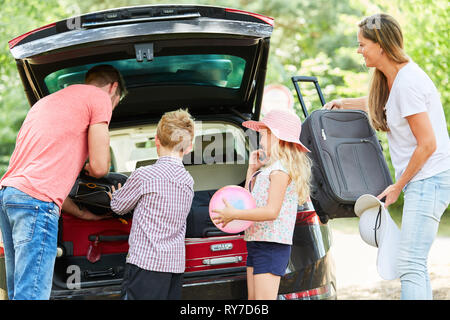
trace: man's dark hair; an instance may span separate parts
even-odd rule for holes
[[[104,86],[114,82],[118,82],[118,94],[122,99],[127,93],[125,83],[123,77],[117,69],[110,65],[97,65],[88,70],[85,76],[85,84],[91,84],[99,86]]]

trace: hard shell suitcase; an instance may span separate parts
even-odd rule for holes
[[[128,250],[128,239],[132,223],[131,218],[124,219],[113,218],[96,221],[91,221],[83,220],[62,212],[59,224],[59,231],[58,242],[59,252],[55,266],[54,278],[53,282],[57,287],[68,288],[86,288],[92,286],[111,284],[120,284],[124,270],[126,257]]]
[[[225,236],[208,238],[186,238],[186,267],[185,272],[190,273],[200,271],[228,268],[241,267],[245,267],[247,259],[247,254],[246,243],[243,239],[244,235],[229,235]]]
[[[371,126],[366,112],[358,110],[327,110],[321,109],[314,111],[309,115],[299,87],[298,82],[313,82],[316,88],[323,107],[325,101],[316,77],[301,77],[292,77],[292,79],[304,114],[306,118],[302,125],[300,140],[312,152],[308,154],[313,163],[311,197],[313,204],[323,224],[331,218],[354,217],[354,204],[360,195],[365,194],[379,195],[392,181],[388,167],[384,158],[381,146],[374,130]]]

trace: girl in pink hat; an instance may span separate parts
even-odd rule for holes
[[[304,204],[309,196],[309,185],[311,173],[311,162],[305,153],[310,151],[299,141],[301,126],[301,122],[297,115],[287,110],[271,110],[261,121],[245,121],[243,126],[259,132],[261,149],[253,151],[250,156],[250,161],[247,174],[246,188],[250,190],[257,204],[257,208],[244,210],[236,209],[225,201],[226,208],[214,211],[219,214],[213,219],[215,223],[225,225],[234,219],[256,221],[253,225],[246,230],[244,238],[247,242],[248,255],[247,260],[247,276],[248,298],[252,300],[260,300],[277,299],[280,279],[284,274],[289,260],[298,204]],[[265,154],[265,160],[260,158]]]

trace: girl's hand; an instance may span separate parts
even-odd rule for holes
[[[223,201],[225,205],[225,208],[221,209],[217,209],[213,210],[214,213],[218,213],[217,214],[212,220],[217,225],[222,223],[222,227],[225,227],[230,221],[235,220],[234,216],[235,216],[236,209],[228,203],[228,202],[224,197]]]
[[[321,108],[330,110],[335,109],[344,109],[344,107],[342,99],[335,99],[337,100],[333,100],[325,104],[325,105]]]
[[[385,197],[386,197],[385,204],[385,208],[386,208],[397,201],[400,194],[402,190],[403,189],[399,187],[395,184],[388,186],[381,194],[376,197],[380,200]]]
[[[254,151],[250,154],[249,165],[249,169],[253,172],[251,173],[255,172],[261,168],[268,160],[268,158],[265,153],[262,149],[259,149]]]

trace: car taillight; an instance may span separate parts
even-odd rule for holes
[[[296,225],[312,225],[319,224],[319,218],[316,213],[316,212],[312,211],[314,212],[298,212],[297,215],[296,221]]]
[[[334,295],[334,293],[331,285],[325,285],[325,286],[317,288],[299,292],[279,295],[278,299],[283,300],[316,300],[321,299],[332,298]]]
[[[11,49],[24,39],[32,34],[36,33],[36,32],[50,28],[56,26],[56,23],[52,23],[36,29],[35,29],[24,34],[11,40],[8,42],[9,46],[9,49]]]
[[[241,10],[226,8],[225,10],[226,12],[243,14],[251,16],[261,20],[268,24],[272,26],[274,26],[274,18],[273,18],[255,13],[245,11]]]
[[[1,231],[0,234],[0,257],[3,257],[4,255],[4,250],[2,236]]]
[[[298,207],[297,215],[296,220],[296,225],[312,225],[319,224],[319,218],[316,213],[312,203],[310,199],[308,199],[308,201],[304,204],[303,205]]]

